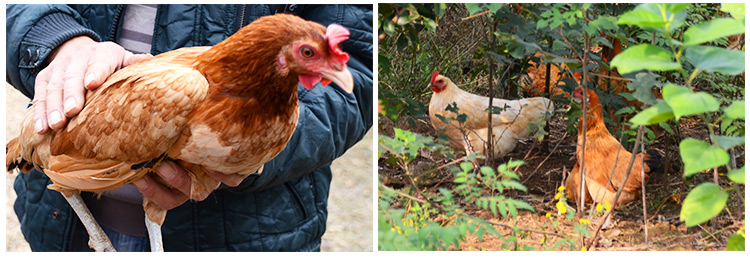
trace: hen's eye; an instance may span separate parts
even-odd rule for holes
[[[306,46],[305,46],[301,48],[300,51],[303,56],[307,58],[310,58],[314,56],[314,52],[310,47]]]

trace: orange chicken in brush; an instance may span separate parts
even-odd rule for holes
[[[327,27],[289,14],[261,17],[213,47],[195,47],[178,49],[158,55],[115,72],[97,90],[87,91],[85,108],[61,130],[36,135],[32,124],[33,106],[27,111],[20,136],[7,143],[7,169],[27,172],[34,168],[44,172],[54,182],[48,188],[61,192],[75,209],[91,236],[90,245],[97,250],[113,250],[109,241],[88,212],[78,193],[82,191],[100,192],[130,183],[153,171],[162,160],[171,159],[190,172],[193,182],[192,195],[205,194],[217,188],[219,183],[208,175],[207,171],[248,176],[262,170],[262,166],[283,150],[295,130],[299,114],[297,85],[311,90],[317,83],[335,83],[349,93],[353,87],[352,77],[346,66],[349,55],[341,50],[340,43],[348,39],[349,31],[341,26],[333,24]],[[161,250],[160,226],[167,213],[148,199],[143,199],[152,250]]]
[[[593,201],[597,203],[609,203],[614,206],[632,201],[638,198],[641,188],[641,174],[642,158],[645,157],[645,164],[644,169],[646,174],[659,167],[661,157],[657,150],[648,150],[644,153],[637,154],[628,179],[617,202],[614,202],[614,196],[626,177],[627,168],[632,154],[623,147],[613,135],[607,129],[603,119],[603,112],[600,100],[593,90],[587,90],[588,101],[586,126],[580,118],[576,154],[578,156],[576,164],[568,176],[565,183],[566,192],[574,202],[578,202],[580,198],[581,176],[580,163],[582,154],[586,162],[584,176],[585,180],[584,197],[586,202]],[[583,99],[582,89],[578,88],[573,93],[573,97]],[[586,147],[582,147],[583,137],[583,127],[586,127]],[[614,169],[614,175],[609,183],[608,180]]]
[[[489,98],[469,93],[457,87],[450,79],[435,72],[430,83],[430,87],[433,91],[429,107],[429,111],[431,122],[434,128],[439,130],[445,126],[445,133],[450,140],[450,145],[457,149],[463,149],[469,152],[486,153],[486,139],[488,130],[493,130],[493,149],[495,157],[501,157],[514,149],[518,141],[529,136],[529,123],[541,120],[554,111],[554,105],[549,99],[541,97],[530,98],[515,100],[509,100],[494,98],[492,105],[504,109],[501,113],[492,115],[492,125],[488,125],[488,118]],[[443,122],[437,115],[445,117],[454,117],[458,115],[450,111],[446,111],[446,107],[455,102],[459,109],[459,113],[467,114],[468,118],[464,124],[466,135],[461,132],[461,127],[456,120],[449,125]]]

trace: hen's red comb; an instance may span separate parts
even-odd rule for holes
[[[435,83],[434,82],[436,78],[439,74],[438,70],[437,72],[436,70],[432,76],[431,83]]]
[[[340,25],[336,24],[330,24],[327,28],[325,38],[328,42],[329,48],[333,55],[345,62],[349,60],[349,55],[345,52],[340,49],[339,44],[349,38],[350,32],[344,27]]]

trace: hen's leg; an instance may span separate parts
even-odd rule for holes
[[[97,223],[82,199],[79,193],[75,193],[68,197],[63,192],[63,195],[76,213],[89,234],[89,246],[98,252],[114,252],[116,251],[108,237]]]
[[[161,225],[154,222],[147,216],[145,216],[145,223],[146,227],[149,237],[150,246],[152,252],[164,252],[163,246],[161,229]]]
[[[164,252],[162,238],[161,225],[163,224],[166,214],[166,210],[161,209],[160,207],[146,198],[144,198],[143,205],[146,216],[145,217],[145,223],[149,238],[151,250],[153,252]]]

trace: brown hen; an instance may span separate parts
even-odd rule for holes
[[[353,91],[352,77],[346,66],[349,56],[341,50],[340,43],[348,39],[349,31],[341,26],[333,24],[327,27],[291,15],[279,14],[260,18],[214,46],[184,48],[164,53],[124,68],[111,75],[97,90],[87,92],[85,108],[61,130],[38,134],[33,131],[32,119],[34,106],[27,111],[20,136],[8,142],[6,166],[10,172],[15,168],[25,172],[34,167],[48,175],[53,182],[48,188],[62,192],[84,222],[90,216],[80,200],[79,191],[100,192],[130,183],[150,172],[164,159],[172,159],[189,171],[193,182],[192,195],[206,194],[218,187],[218,182],[207,175],[206,170],[230,174],[248,175],[261,171],[263,165],[282,151],[295,130],[299,114],[297,87],[300,82],[304,88],[311,89],[318,83],[335,83],[348,92]],[[147,199],[143,199],[153,249],[160,249],[160,233],[152,233],[163,222],[166,212]],[[89,229],[92,247],[98,250],[112,250],[106,235],[97,233],[97,224]]]

